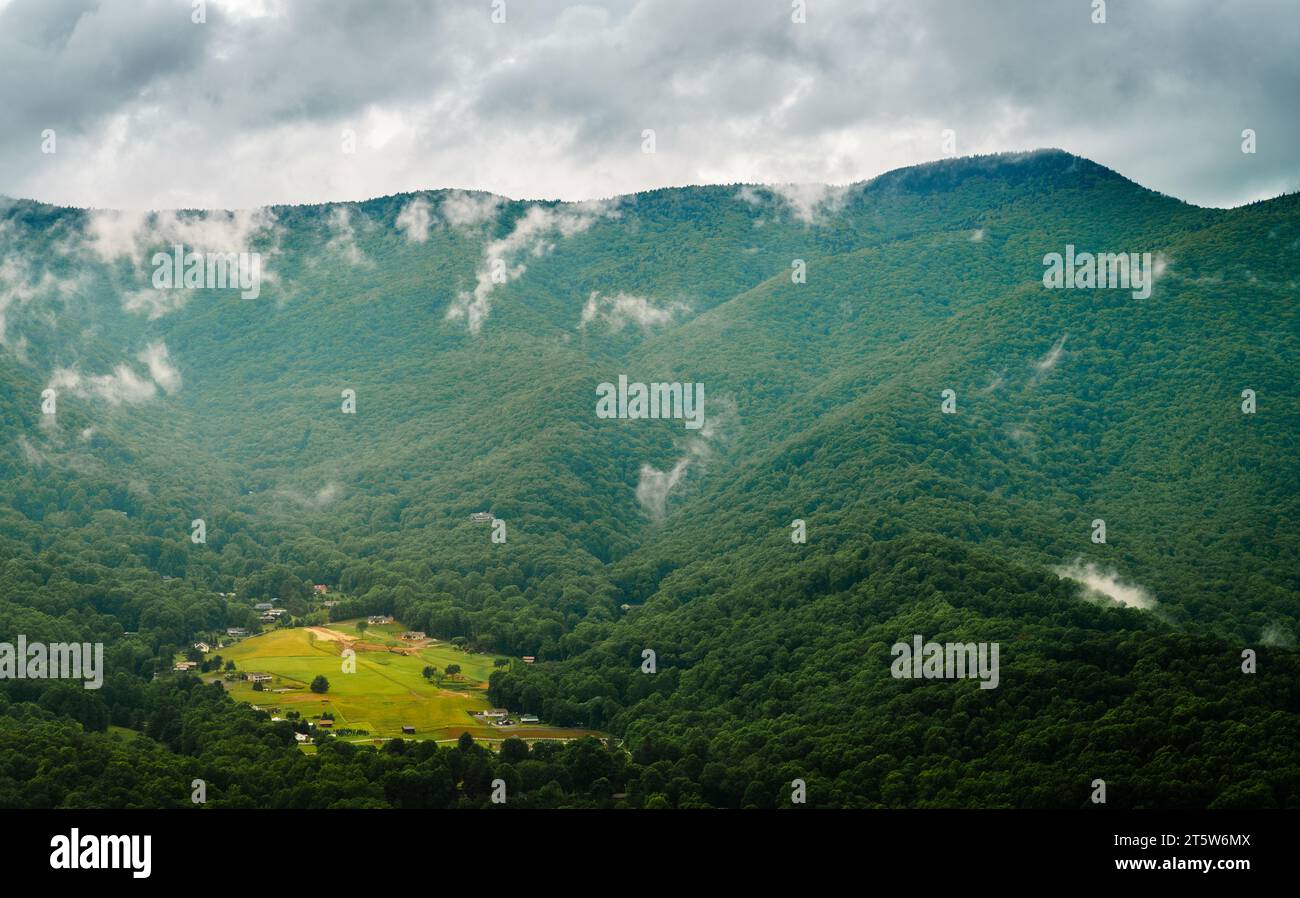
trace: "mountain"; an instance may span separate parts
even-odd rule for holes
[[[1294,637],[1300,619],[1296,371],[1300,198],[1290,195],[1232,210],[1202,209],[1150,191],[1087,159],[1051,150],[918,165],[851,186],[737,185],[666,189],[590,203],[527,202],[449,189],[324,206],[151,214],[57,208],[21,199],[0,203],[0,422],[0,633],[106,642],[109,676],[100,692],[59,683],[5,682],[0,695],[0,804],[184,803],[164,790],[170,776],[206,771],[218,803],[277,806],[482,804],[495,771],[535,805],[776,806],[802,778],[813,806],[1088,806],[1098,777],[1122,806],[1294,806],[1300,803],[1300,762],[1293,745],[1300,705]],[[538,658],[493,675],[496,704],[610,734],[611,740],[472,755],[387,746],[382,770],[341,741],[300,757],[289,731],[186,677],[148,678],[203,631],[256,624],[251,603],[277,597],[304,621],[324,619],[310,602],[313,582],[342,593],[334,619],[376,613],[483,650]],[[1000,645],[999,685],[891,676],[892,645],[923,640]],[[156,290],[157,258],[178,243],[197,252],[261,254],[258,290]],[[628,382],[703,384],[705,424],[597,417],[598,386]],[[1051,253],[1130,253],[1153,282],[1142,289],[1049,289],[1044,279]],[[74,741],[89,758],[128,757],[138,775],[115,790],[65,769],[32,799],[16,786],[32,756]],[[467,516],[485,509],[507,526],[504,544]],[[111,723],[147,734],[126,743],[104,730]],[[44,389],[55,389],[57,414],[41,414]],[[327,769],[338,777],[331,791],[311,785]],[[201,517],[207,542],[189,539]]]

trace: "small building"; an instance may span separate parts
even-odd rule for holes
[[[469,521],[476,523],[490,523],[493,519],[493,515],[489,512],[476,512],[469,515]]]
[[[200,641],[194,644],[194,648],[203,653],[207,653],[213,650],[212,646],[205,642]]]
[[[426,638],[426,634],[422,631],[406,631],[401,634],[401,638],[404,640],[409,640],[413,641],[418,640],[422,640]]]
[[[380,624],[380,625],[392,623],[394,618],[384,615],[370,615],[367,620],[368,624]]]
[[[238,627],[229,627],[226,631],[228,636],[238,637],[248,636],[248,631],[246,628]]]
[[[402,730],[403,734],[409,735],[415,733],[415,727],[411,726],[403,725]]]
[[[539,718],[535,715],[520,715],[520,724],[539,724]]]
[[[273,603],[267,602],[263,602],[261,603],[257,603],[253,606],[255,611],[268,611],[273,608]]]
[[[522,656],[522,662],[530,664],[535,663],[535,656]]]
[[[182,661],[175,664],[172,671],[180,672],[193,670],[198,667],[198,663],[191,661]]]
[[[260,682],[268,682],[272,680],[272,676],[270,674],[260,673],[245,673],[245,680],[255,683]]]
[[[307,734],[294,732],[296,742],[301,743],[310,743],[311,741],[310,737]]]
[[[316,722],[317,727],[332,727],[334,723],[334,720],[325,719],[321,719]]]
[[[340,604],[339,600],[328,600],[323,603],[323,607],[327,609],[332,608]]]
[[[322,595],[328,593],[328,586],[324,584],[313,584],[313,590],[315,594]]]
[[[507,717],[509,713],[507,709],[490,709],[483,712],[483,717],[490,719],[503,719]]]

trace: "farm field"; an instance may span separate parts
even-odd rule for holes
[[[277,717],[294,710],[313,723],[326,710],[334,715],[334,730],[365,730],[365,735],[340,735],[351,742],[397,737],[446,741],[468,731],[476,740],[494,742],[514,735],[524,739],[573,738],[589,735],[590,731],[541,726],[498,728],[481,723],[470,715],[490,708],[486,691],[495,656],[469,653],[436,639],[410,643],[399,638],[404,629],[400,624],[371,625],[361,634],[354,620],[315,627],[281,629],[248,638],[214,653],[236,663],[238,673],[268,673],[273,679],[257,692],[246,679],[225,683],[231,697],[268,709],[278,707]],[[442,672],[450,665],[460,665],[458,676],[426,681],[421,671],[430,665]],[[330,684],[327,694],[311,693],[308,685],[316,675],[324,675]],[[355,673],[343,673],[343,649],[351,647],[356,653]],[[415,727],[415,735],[403,734],[403,726]]]

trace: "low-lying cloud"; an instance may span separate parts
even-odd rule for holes
[[[614,203],[591,202],[551,207],[531,205],[506,237],[491,241],[486,245],[475,276],[476,282],[473,290],[460,292],[447,309],[446,320],[465,320],[471,334],[477,334],[491,313],[493,293],[496,289],[521,277],[528,268],[522,259],[528,257],[540,258],[553,250],[557,241],[586,231],[601,218],[616,217],[619,213]]]
[[[670,324],[677,316],[691,311],[689,304],[673,301],[663,305],[657,305],[649,299],[620,292],[613,295],[603,295],[593,290],[584,306],[578,328],[584,330],[594,323],[602,323],[613,333],[621,332],[628,324],[634,324],[644,331],[648,331],[655,327]]]
[[[1122,581],[1116,571],[1102,569],[1093,562],[1083,563],[1080,559],[1070,564],[1052,568],[1053,572],[1060,577],[1072,580],[1080,584],[1086,597],[1094,599],[1108,599],[1128,607],[1148,610],[1155,607],[1156,599],[1140,586]]]
[[[155,398],[160,387],[167,394],[173,394],[181,388],[182,380],[180,372],[171,361],[168,349],[163,342],[149,343],[135,358],[145,365],[147,373],[142,374],[126,363],[118,364],[108,374],[83,374],[76,366],[56,368],[46,386],[58,392],[65,391],[80,398],[99,399],[113,406],[145,403]]]
[[[811,183],[791,184],[761,186],[745,185],[737,192],[736,199],[761,208],[767,202],[775,202],[783,206],[797,220],[808,226],[819,225],[843,209],[851,186],[842,186]]]
[[[706,423],[693,437],[687,439],[682,456],[667,470],[660,470],[647,463],[641,465],[635,495],[644,512],[654,521],[662,521],[666,516],[666,505],[669,495],[683,483],[689,469],[704,465],[711,456],[715,445],[736,413],[734,403],[725,399],[720,402],[715,400],[714,407],[705,419]]]

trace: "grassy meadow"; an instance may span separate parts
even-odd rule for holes
[[[361,634],[355,620],[314,627],[279,629],[242,640],[215,653],[235,662],[239,674],[256,672],[273,676],[259,693],[247,679],[225,683],[231,697],[268,709],[277,708],[276,717],[296,709],[304,719],[315,721],[325,710],[334,713],[334,730],[366,730],[366,735],[341,736],[354,742],[403,736],[402,726],[414,726],[415,734],[404,738],[454,740],[467,731],[479,741],[497,741],[514,734],[523,738],[573,738],[587,732],[541,726],[500,728],[484,725],[470,715],[491,708],[485,692],[496,656],[468,652],[435,639],[416,646],[399,638],[405,628],[399,624],[371,625]],[[324,675],[331,686],[326,694],[312,693],[308,687],[315,676]],[[347,646],[355,650],[355,673],[343,673],[343,651]],[[421,672],[430,665],[445,675],[428,681]],[[460,673],[452,677],[444,674],[448,665],[460,665]]]

